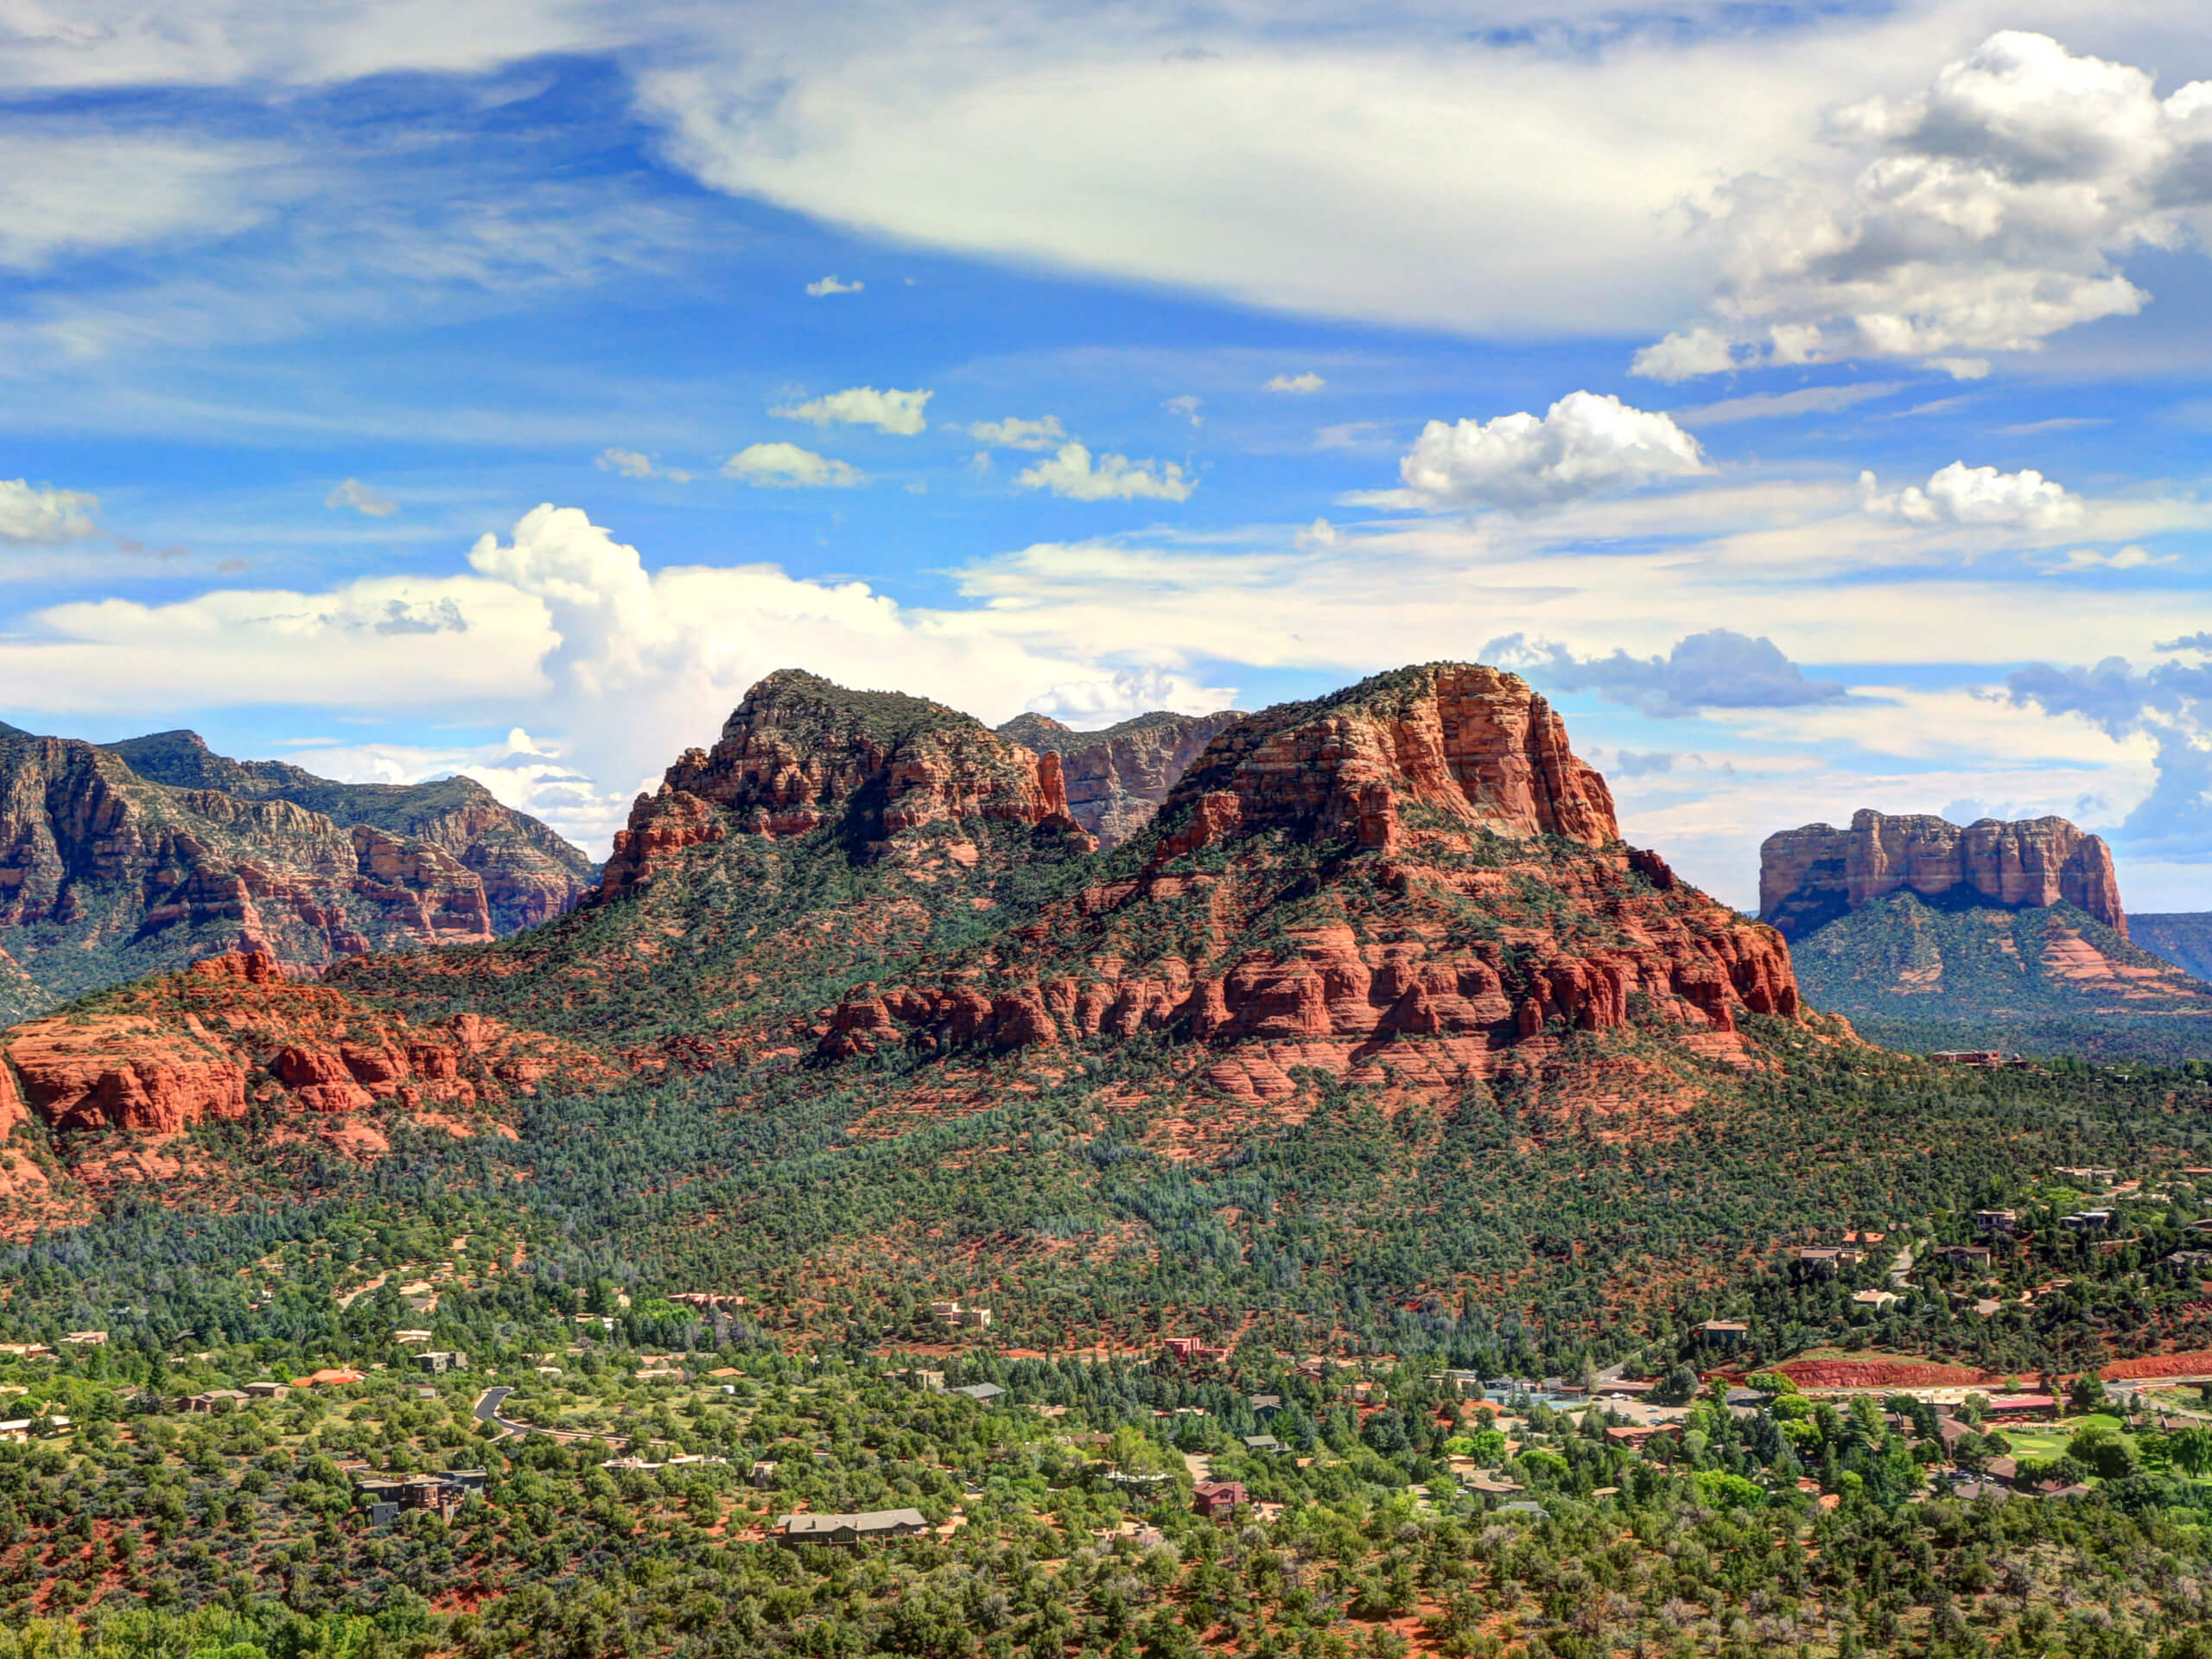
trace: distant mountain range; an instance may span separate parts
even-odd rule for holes
[[[0,1013],[15,1018],[89,990],[227,950],[264,951],[296,972],[370,950],[494,939],[560,914],[575,904],[594,872],[588,857],[536,819],[508,807],[466,777],[410,785],[342,785],[278,761],[236,761],[213,753],[195,733],[172,730],[105,746],[0,728]]]
[[[2032,1053],[2170,1059],[2212,1054],[2212,986],[2145,944],[2146,918],[2126,917],[2107,844],[2060,817],[1956,825],[1935,816],[1891,817],[1861,810],[1846,830],[1819,823],[1772,835],[1762,848],[1761,914],[1786,935],[1808,1001],[1846,1015],[1871,1039],[1905,1048],[2000,1048]],[[2152,938],[2174,937],[2161,923],[2206,918],[2148,918]]]

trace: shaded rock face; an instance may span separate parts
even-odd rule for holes
[[[435,848],[480,880],[493,931],[501,936],[549,920],[573,906],[588,885],[592,863],[583,853],[540,822],[500,803],[475,780],[459,777],[417,785],[353,785],[334,782],[281,761],[236,761],[213,753],[197,734],[181,729],[103,746],[144,779],[185,789],[217,791],[245,800],[286,800],[347,826],[365,826]]]
[[[2129,918],[2129,937],[2135,944],[2201,980],[2212,982],[2212,912],[2137,913]]]
[[[66,995],[231,949],[264,950],[310,969],[372,948],[488,941],[498,935],[483,879],[435,843],[359,823],[350,828],[284,798],[250,799],[218,791],[148,783],[111,752],[72,740],[0,738],[0,940],[41,996]]]
[[[1889,816],[1862,809],[1845,830],[1820,823],[1776,833],[1762,843],[1760,916],[1793,940],[1900,890],[1931,903],[2033,909],[2069,902],[2124,938],[2128,931],[2109,849],[2101,839],[2056,817],[2012,823],[1986,819],[1962,827],[1933,816]]]
[[[1070,815],[1108,850],[1124,842],[1150,823],[1184,772],[1216,735],[1243,716],[1231,709],[1196,716],[1155,711],[1098,731],[1077,731],[1039,714],[1026,714],[996,728],[998,734],[1041,754],[1057,753],[1063,767]]]
[[[928,701],[893,693],[855,692],[801,671],[779,671],[756,684],[730,716],[712,750],[690,749],[667,770],[658,791],[637,798],[626,830],[618,833],[597,896],[609,901],[636,891],[683,849],[734,833],[789,839],[833,826],[851,850],[862,854],[908,830],[968,818],[1082,831],[1071,816],[1060,758],[1010,743],[971,717]]]
[[[1168,798],[1136,874],[1096,882],[1000,942],[988,959],[927,982],[856,986],[825,1018],[817,1052],[832,1060],[894,1046],[1044,1047],[1154,1034],[1203,1047],[1212,1085],[1248,1097],[1293,1094],[1292,1067],[1441,1090],[1555,1053],[1571,1035],[1642,1025],[1718,1058],[1739,1057],[1741,1015],[1803,1016],[1783,939],[1681,883],[1660,859],[1620,847],[1604,780],[1571,753],[1561,722],[1523,682],[1488,668],[1442,664],[1382,677],[1332,698],[1247,715],[1217,734]],[[1325,850],[1332,865],[1281,852],[1286,841]]]

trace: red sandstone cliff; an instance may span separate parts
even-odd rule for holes
[[[996,728],[998,734],[1040,754],[1057,753],[1063,767],[1070,815],[1109,851],[1147,826],[1185,771],[1217,734],[1243,716],[1230,709],[1197,716],[1160,712],[1141,715],[1099,731],[1078,731],[1040,715],[1026,714]]]
[[[1985,819],[1964,828],[1933,816],[1891,817],[1861,809],[1846,830],[1816,823],[1770,836],[1761,848],[1761,916],[1793,939],[1901,889],[1930,900],[1962,899],[2005,908],[2044,907],[2065,900],[2125,937],[2127,928],[2110,853],[2102,840],[2056,817],[2010,823]]]
[[[1211,1080],[1234,1094],[1288,1094],[1288,1068],[1307,1065],[1339,1077],[1443,1089],[1557,1052],[1569,1034],[1645,1027],[1716,1056],[1737,1056],[1743,1013],[1802,1017],[1788,950],[1780,937],[1677,881],[1661,860],[1620,847],[1604,780],[1571,753],[1561,721],[1522,680],[1488,668],[1443,664],[1382,677],[1331,698],[1249,715],[1219,734],[1168,798],[1141,874],[1092,886],[976,958],[931,980],[859,986],[827,1017],[818,1051],[832,1059],[893,1044],[1044,1047],[1157,1033],[1205,1047]],[[1324,849],[1340,862],[1319,872],[1286,844]]]
[[[11,1101],[58,1132],[118,1130],[169,1135],[209,1120],[243,1119],[253,1100],[276,1109],[327,1115],[359,1111],[385,1102],[411,1111],[470,1114],[498,1104],[557,1068],[586,1077],[605,1070],[595,1059],[559,1042],[469,1013],[421,1024],[327,987],[290,979],[273,957],[255,952],[214,957],[115,995],[99,1013],[29,1020],[0,1033],[0,1059],[11,1090],[0,1094],[0,1129]]]
[[[810,673],[786,670],[770,675],[747,692],[712,750],[689,749],[667,772],[658,793],[638,797],[626,830],[618,833],[598,893],[607,901],[635,891],[682,849],[734,833],[787,839],[837,823],[859,844],[880,843],[901,832],[950,820],[976,819],[1078,830],[1071,817],[1059,758],[1009,744],[969,716],[925,700],[893,693],[854,692]]]

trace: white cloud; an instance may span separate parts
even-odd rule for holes
[[[1034,421],[1011,417],[1001,421],[972,423],[966,429],[968,435],[988,445],[1026,450],[1039,451],[1052,448],[1065,442],[1067,435],[1058,416],[1048,415]]]
[[[1327,383],[1319,373],[1308,371],[1295,375],[1277,374],[1265,383],[1263,390],[1280,394],[1303,395],[1315,393],[1322,390]]]
[[[833,272],[817,281],[806,283],[804,290],[809,296],[817,298],[861,292],[865,289],[865,283],[858,279],[849,283],[842,282]]]
[[[327,509],[350,508],[365,516],[379,518],[391,516],[398,511],[397,501],[376,494],[372,488],[356,478],[348,477],[329,492],[323,501]]]
[[[2005,29],[1942,69],[1921,94],[1893,101],[1879,96],[1831,111],[1827,129],[1836,162],[1745,173],[1713,192],[1696,208],[1721,261],[1713,304],[1723,330],[1672,334],[1637,356],[1636,372],[1672,379],[1729,368],[1726,348],[1779,364],[1869,356],[1920,358],[1961,379],[1986,375],[1986,353],[2035,350],[2051,334],[2084,321],[2135,314],[2151,297],[2121,274],[2120,261],[2136,248],[2182,246],[2212,199],[2212,82],[2191,82],[2160,100],[2146,71],[2073,52],[2045,35]]]
[[[2124,570],[2148,568],[2177,563],[2177,554],[2155,554],[2139,544],[2130,543],[2113,550],[2079,548],[2069,550],[2061,563],[2050,568],[2055,574],[2060,571],[2106,569]]]
[[[2084,515],[2082,500],[2032,468],[2005,474],[1991,467],[1971,468],[1955,461],[1932,475],[1924,489],[1913,486],[1889,494],[1880,493],[1875,474],[1862,471],[1859,480],[1863,510],[1872,514],[1918,525],[1984,525],[2050,530],[2079,523]]]
[[[1312,550],[1335,547],[1340,538],[1337,529],[1326,518],[1318,517],[1310,524],[1296,532],[1294,543],[1302,550]]]
[[[1095,465],[1090,450],[1078,442],[1063,445],[1053,458],[1027,468],[1016,480],[1023,487],[1046,489],[1056,495],[1083,501],[1154,499],[1179,502],[1187,499],[1196,485],[1176,463],[1148,460],[1133,462],[1122,454],[1108,454],[1097,457]]]
[[[1672,334],[1636,353],[1629,370],[1632,374],[1671,384],[1729,371],[1738,365],[1734,350],[1725,336],[1700,327],[1683,334]]]
[[[913,435],[925,430],[925,408],[934,394],[929,390],[898,391],[862,386],[851,388],[794,405],[776,407],[771,411],[778,416],[807,422],[818,426],[867,425],[890,435]]]
[[[1193,428],[1201,425],[1204,421],[1199,412],[1203,400],[1194,395],[1184,394],[1166,400],[1161,406],[1166,411],[1187,421]]]
[[[619,448],[608,448],[595,457],[594,465],[599,470],[613,472],[627,478],[644,480],[656,477],[679,483],[690,482],[694,475],[688,471],[661,466],[656,456]]]
[[[0,131],[0,266],[36,270],[61,258],[184,238],[213,238],[243,230],[263,218],[268,201],[297,191],[300,183],[284,172],[289,158],[272,148],[213,143],[179,135],[114,132],[55,124],[31,132]]]
[[[1755,394],[1668,411],[1678,425],[1705,427],[1757,419],[1779,418],[1840,411],[1863,402],[1886,397],[1905,389],[1905,382],[1879,382],[1802,388],[1789,392]]]
[[[1695,440],[1666,415],[1635,409],[1612,396],[1583,391],[1560,399],[1541,418],[1523,411],[1487,421],[1429,422],[1400,469],[1414,504],[1439,508],[1488,505],[1518,512],[1534,512],[1591,495],[1711,472]]]
[[[723,475],[757,486],[798,487],[852,487],[866,483],[865,474],[844,461],[826,457],[785,442],[754,443],[726,460],[721,470]]]
[[[54,543],[92,535],[96,528],[92,516],[99,503],[97,495],[74,491],[29,486],[26,479],[0,480],[0,542],[36,544]]]

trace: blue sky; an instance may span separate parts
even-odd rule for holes
[[[1670,10],[1663,17],[1556,6],[792,7],[502,0],[299,5],[6,0],[0,33],[0,715],[24,727],[101,738],[191,724],[223,750],[394,781],[467,770],[599,853],[634,792],[776,666],[928,694],[998,722],[1028,707],[1091,726],[1150,708],[1255,707],[1414,659],[1478,657],[1517,668],[1554,696],[1621,798],[1627,830],[1726,899],[1750,905],[1764,834],[1856,810],[2069,816],[2113,839],[2132,907],[2212,909],[2206,461],[2212,418],[2212,27],[2171,5]]]

